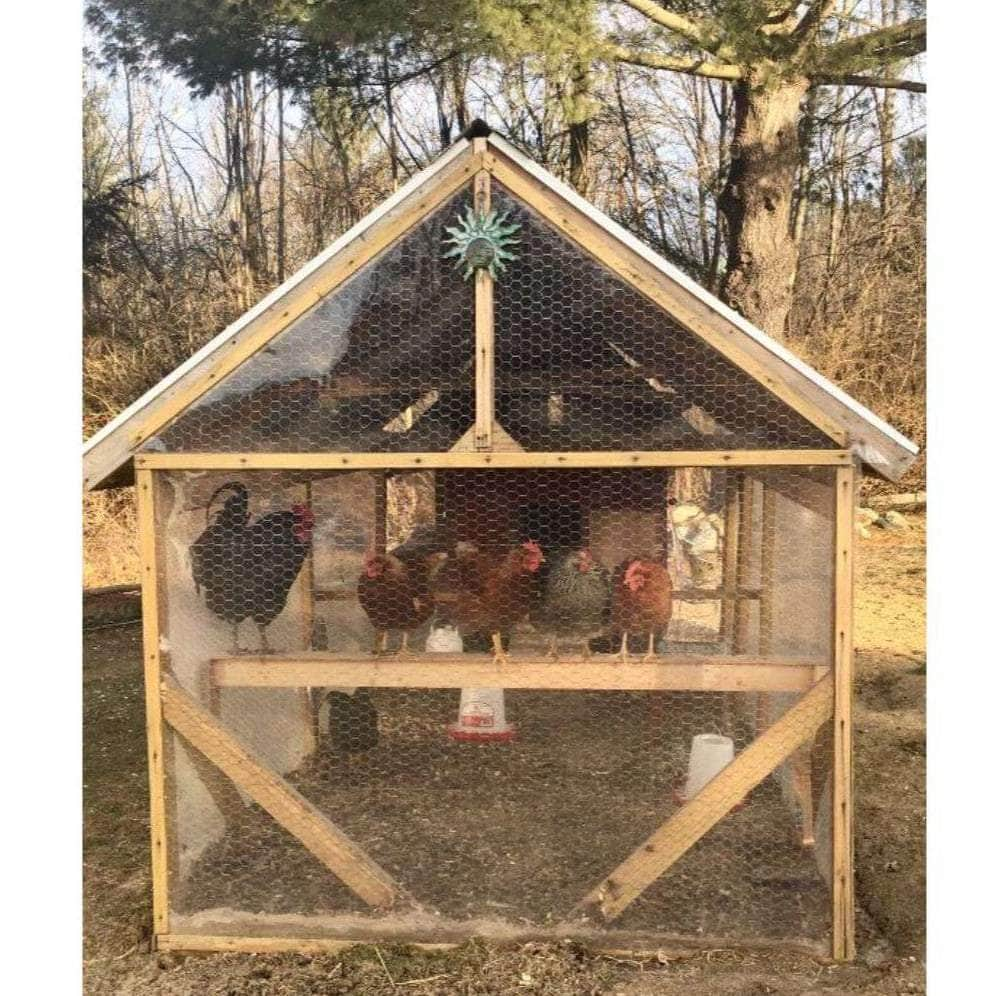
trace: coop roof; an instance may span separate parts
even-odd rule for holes
[[[131,484],[133,457],[164,427],[279,334],[371,259],[398,243],[412,227],[482,170],[488,170],[507,190],[614,272],[621,280],[664,307],[672,319],[720,353],[844,448],[850,448],[871,470],[893,481],[901,476],[918,453],[917,446],[802,361],[787,348],[762,332],[482,123],[476,123],[453,146],[377,208],[88,440],[84,448],[84,485],[87,490]]]

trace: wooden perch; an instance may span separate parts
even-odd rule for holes
[[[182,737],[214,764],[358,896],[371,906],[390,907],[400,890],[396,882],[334,824],[218,722],[171,679],[166,679],[162,686],[163,717]]]
[[[832,717],[834,704],[833,678],[828,674],[773,725],[747,748],[584,897],[575,912],[600,915],[606,921],[614,920],[751,791],[803,744],[813,737],[820,726]]]
[[[483,687],[487,688],[746,692],[760,690],[804,693],[829,670],[825,662],[815,660],[749,657],[700,657],[669,655],[653,662],[621,662],[606,656],[585,659],[579,654],[564,654],[555,662],[515,654],[509,662],[496,665],[489,654],[427,654],[409,659],[300,651],[292,656],[256,658],[249,656],[215,658],[211,663],[211,679],[214,687],[293,687],[440,688]]]

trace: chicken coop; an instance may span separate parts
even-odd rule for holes
[[[87,443],[84,486],[137,488],[143,579],[144,661],[151,802],[154,937],[162,950],[321,950],[364,941],[454,945],[474,936],[510,940],[569,938],[608,950],[787,945],[843,959],[854,954],[851,742],[853,509],[860,470],[896,480],[916,455],[915,446],[483,125],[477,122],[448,151]]]

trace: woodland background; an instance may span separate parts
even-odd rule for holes
[[[432,160],[478,116],[642,239],[921,445],[925,445],[925,189],[924,4],[907,0],[676,0],[422,0],[95,0],[87,6],[83,78],[83,429],[89,436]],[[85,586],[137,579],[131,494],[105,491],[85,500]],[[923,486],[922,457],[901,484],[905,491]]]

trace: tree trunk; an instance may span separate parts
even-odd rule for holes
[[[587,195],[591,182],[590,139],[590,119],[592,112],[592,106],[590,100],[590,80],[588,66],[579,62],[572,68],[567,106],[569,142],[569,177],[571,186],[582,196]]]
[[[775,337],[783,337],[791,304],[791,282],[796,263],[797,247],[791,237],[789,220],[799,157],[798,119],[809,84],[805,79],[776,80],[772,73],[767,81],[744,80],[733,87],[734,127],[728,176],[719,204],[727,226],[728,266],[722,290],[725,300],[753,323]]]

